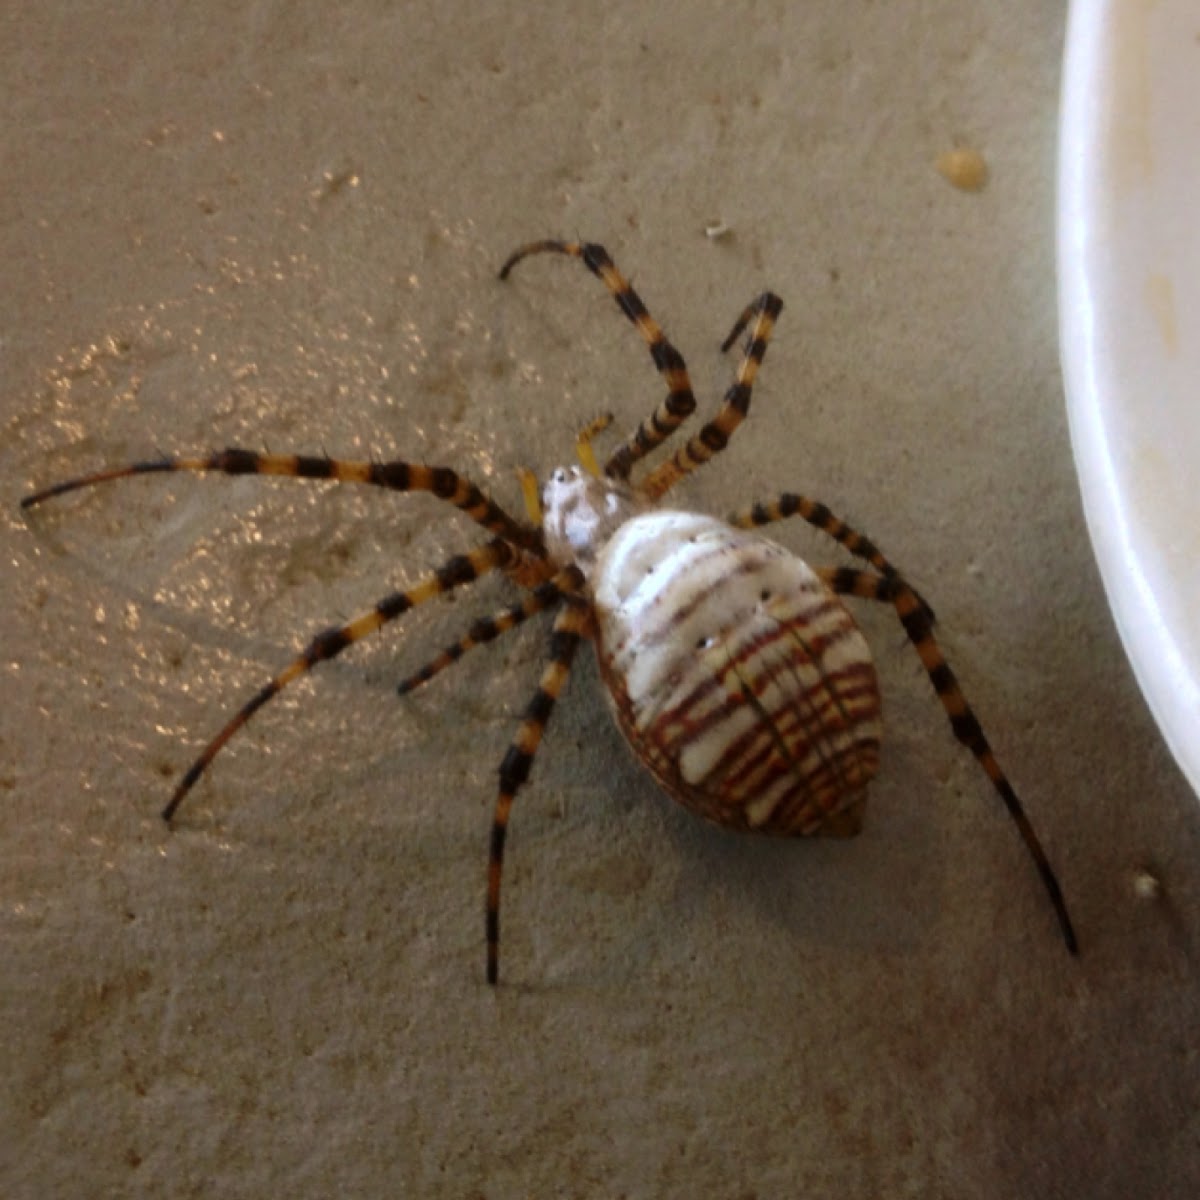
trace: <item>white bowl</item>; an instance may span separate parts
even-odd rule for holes
[[[1194,0],[1073,0],[1068,25],[1059,149],[1058,248],[1060,335],[1072,441],[1090,534],[1118,629],[1150,708],[1193,788],[1200,792],[1200,9]]]

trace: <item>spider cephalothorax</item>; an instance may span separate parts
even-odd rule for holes
[[[591,474],[577,466],[555,468],[541,490],[542,528],[547,554],[554,563],[561,567],[576,565],[587,579],[591,577],[597,556],[619,527],[648,507],[630,485],[622,481]]]
[[[459,508],[492,536],[406,589],[389,594],[356,619],[324,630],[238,711],[185,772],[162,814],[168,820],[225,743],[260,707],[297,677],[424,601],[499,569],[525,590],[520,602],[472,625],[466,633],[398,686],[403,694],[426,682],[474,646],[494,639],[541,611],[555,611],[548,663],[500,768],[489,855],[486,919],[488,981],[498,979],[500,885],[506,833],[514,798],[524,782],[581,640],[593,639],[611,708],[633,751],[674,799],[724,827],[781,835],[846,835],[858,832],[867,785],[877,770],[880,735],[879,690],[869,648],[840,597],[847,594],[892,604],[959,738],[980,763],[1013,819],[1043,881],[1069,950],[1076,953],[1076,939],[1059,885],[1027,815],[934,638],[932,611],[876,546],[810,497],[788,493],[734,515],[729,521],[667,508],[658,501],[676,482],[720,452],[748,412],[752,387],[782,303],[767,291],[745,308],[722,347],[727,350],[748,330],[740,366],[717,414],[669,458],[635,481],[632,468],[674,433],[696,408],[686,364],[601,246],[584,243],[541,240],[518,249],[500,270],[502,280],[526,256],[547,252],[577,257],[602,281],[645,342],[669,392],[600,468],[590,443],[609,418],[588,425],[577,441],[581,466],[556,468],[539,490],[529,474],[523,477],[529,522],[515,519],[456,471],[402,462],[370,463],[229,449],[196,457],[167,457],[111,468],[45,488],[23,498],[25,508],[76,488],[137,474],[177,471],[266,474],[361,483],[397,491],[426,491]],[[866,566],[816,569],[753,530],[797,515],[842,545]]]

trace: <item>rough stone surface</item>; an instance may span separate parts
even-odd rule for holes
[[[4,603],[0,611],[0,1194],[12,1200],[66,1196],[720,1196],[1189,1197],[1200,1157],[1196,913],[1200,880],[1198,809],[1143,707],[1109,617],[1079,511],[1058,372],[1052,235],[1061,6],[752,1],[576,4],[219,3],[8,7],[0,49],[5,181],[0,198],[0,463]],[[744,303],[768,285],[787,300],[746,424],[725,454],[678,492],[681,503],[718,514],[786,488],[819,495],[901,563],[938,612],[942,641],[1059,869],[1084,950],[1070,961],[1031,866],[980,770],[958,746],[892,616],[864,612],[884,683],[888,741],[861,838],[823,845],[730,837],[673,808],[629,758],[605,710],[592,661],[580,662],[515,815],[509,844],[501,988],[483,984],[482,888],[495,770],[539,670],[545,630],[527,626],[402,702],[393,684],[510,591],[496,581],[423,611],[282,695],[222,754],[169,833],[155,815],[200,744],[320,626],[354,613],[478,536],[435,501],[283,480],[164,477],[122,482],[21,515],[24,490],[116,460],[227,445],[452,463],[519,511],[515,468],[569,461],[576,429],[609,407],[630,427],[664,392],[637,337],[578,263],[535,259],[500,285],[494,269],[520,241],[577,234],[604,242],[687,357],[703,404],[715,405],[734,367],[716,348]],[[957,191],[935,165],[958,145],[984,156],[986,187]],[[841,559],[802,529],[778,536],[817,562]]]

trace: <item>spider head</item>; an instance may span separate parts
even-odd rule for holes
[[[557,467],[542,485],[543,533],[547,550],[552,560],[559,566],[576,565],[588,577],[599,553],[612,535],[625,521],[643,511],[646,505],[626,483],[605,477],[596,477],[577,466]]]

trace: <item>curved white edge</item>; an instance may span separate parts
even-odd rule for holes
[[[1188,185],[1170,177],[1182,157],[1196,158],[1196,143],[1174,146],[1174,157],[1153,146],[1154,90],[1159,85],[1152,44],[1162,46],[1163,33],[1151,24],[1178,16],[1179,4],[1137,5],[1127,0],[1072,0],[1068,24],[1059,128],[1057,250],[1060,347],[1071,437],[1088,528],[1117,627],[1143,693],[1178,763],[1200,795],[1200,686],[1195,634],[1200,590],[1192,591],[1200,566],[1191,550],[1200,543],[1200,528],[1179,530],[1171,525],[1200,519],[1200,501],[1179,505],[1181,497],[1200,496],[1200,458],[1191,459],[1192,475],[1168,481],[1171,454],[1189,451],[1186,428],[1175,438],[1169,408],[1170,393],[1200,416],[1200,375],[1178,371],[1182,338],[1200,342],[1200,328],[1179,319],[1171,284],[1176,255],[1168,240],[1181,232],[1156,210],[1156,196]],[[1164,330],[1164,311],[1154,309],[1153,280],[1165,279],[1172,326]],[[1187,241],[1200,239],[1199,215],[1193,232],[1183,229],[1182,268],[1188,267]],[[1196,207],[1194,188],[1176,193]],[[1197,49],[1200,17],[1188,42]],[[1169,442],[1164,459],[1152,456]],[[1192,68],[1200,74],[1200,52]]]

